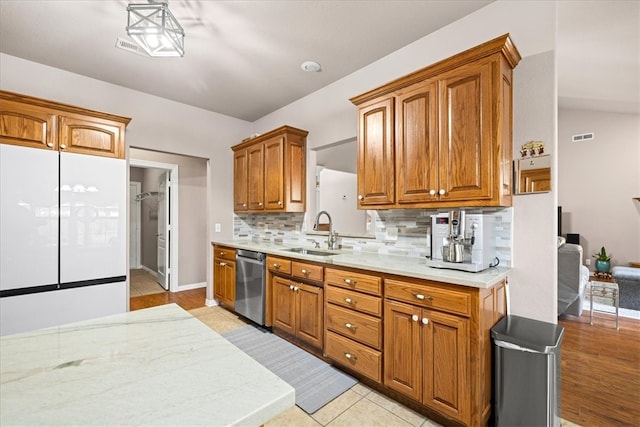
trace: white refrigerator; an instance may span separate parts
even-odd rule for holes
[[[0,144],[0,336],[127,311],[126,252],[126,160]]]

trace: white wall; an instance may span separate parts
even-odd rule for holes
[[[640,116],[636,114],[623,114],[594,111],[560,109],[559,114],[558,149],[559,179],[558,204],[563,208],[563,233],[579,233],[585,257],[590,259],[603,245],[612,256],[612,265],[626,265],[631,261],[640,261],[640,201],[634,201],[632,197],[640,197]],[[594,131],[595,137],[594,141],[572,142],[570,136]]]
[[[314,148],[356,137],[356,108],[349,102],[349,98],[508,32],[524,59],[514,72],[514,148],[525,142],[522,138],[546,140],[555,159],[556,107],[555,68],[553,50],[555,46],[555,2],[523,1],[497,1],[484,8],[425,37],[379,60],[316,92],[262,118],[255,122],[254,132],[263,132],[283,124],[289,124],[309,131],[308,146]],[[514,212],[514,246],[519,246],[513,257],[513,273],[509,280],[511,291],[511,313],[556,323],[557,287],[555,237],[555,192],[545,195],[523,196],[516,198]],[[546,51],[545,55],[528,58]],[[535,226],[530,222],[533,216],[536,220]],[[542,90],[538,97],[535,90]],[[308,185],[312,185],[313,174]]]
[[[132,146],[209,159],[207,240],[228,239],[233,236],[233,217],[232,152],[229,147],[239,142],[253,132],[250,123],[101,81],[0,53],[0,89],[24,94],[132,118],[126,132],[126,147]],[[207,299],[213,299],[211,292],[211,247],[207,259]],[[222,233],[213,233],[213,223],[221,223]]]

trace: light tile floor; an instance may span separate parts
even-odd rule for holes
[[[157,282],[155,277],[147,271],[143,269],[130,269],[130,297],[134,297],[159,293],[166,292]]]

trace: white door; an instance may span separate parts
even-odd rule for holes
[[[164,289],[169,290],[170,258],[170,235],[171,231],[170,216],[171,199],[170,188],[169,171],[164,171],[158,179],[158,222],[157,245],[157,254],[158,258],[157,265],[157,281]]]
[[[129,222],[129,237],[130,241],[129,250],[129,265],[131,269],[135,269],[140,268],[140,260],[141,248],[140,244],[141,238],[141,202],[136,200],[136,196],[141,193],[141,183],[133,181],[129,183],[130,198],[129,199],[129,211],[130,215]]]

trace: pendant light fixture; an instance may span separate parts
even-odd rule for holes
[[[170,11],[167,2],[150,0],[148,4],[130,4],[127,6],[128,18],[127,32],[130,37],[141,46],[148,55],[154,57],[169,57],[184,56],[184,30]]]

